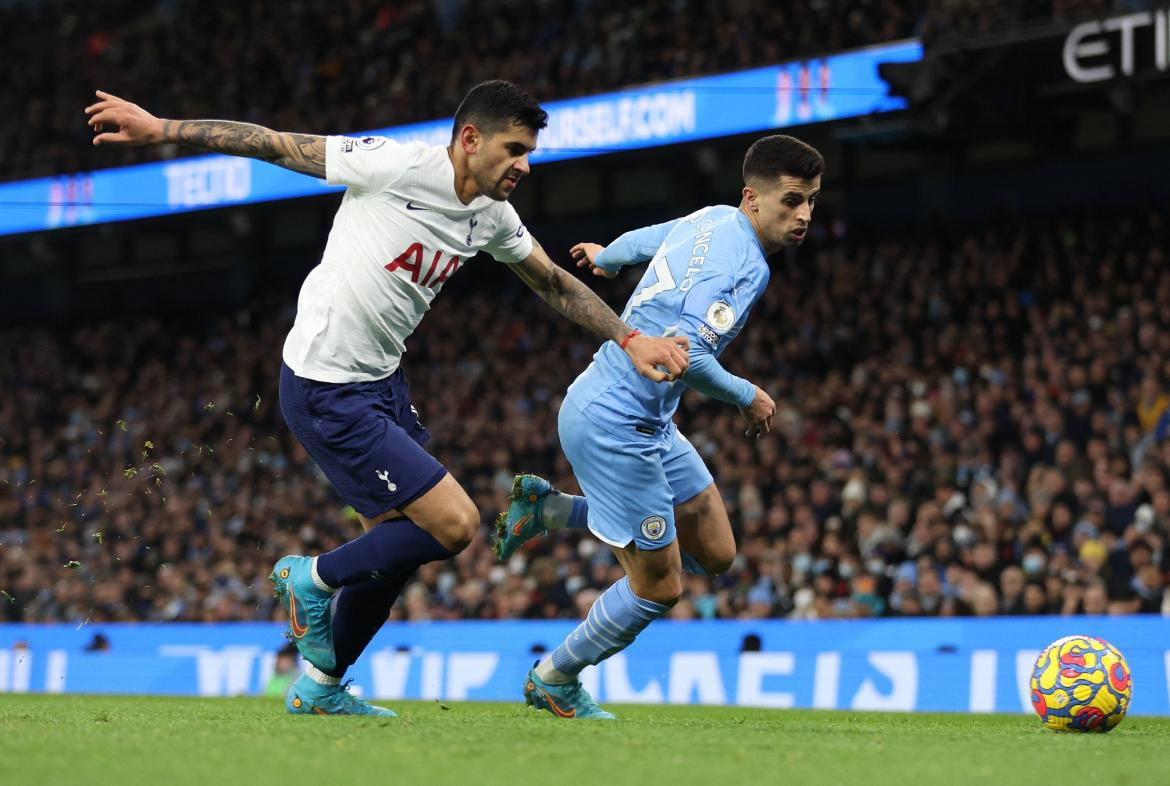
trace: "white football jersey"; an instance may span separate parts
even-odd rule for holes
[[[347,186],[319,265],[309,272],[300,290],[296,318],[283,347],[284,362],[300,377],[331,383],[370,381],[387,377],[398,368],[407,337],[414,331],[444,282],[481,249],[505,264],[523,261],[533,250],[533,242],[510,203],[481,196],[464,205],[454,191],[455,172],[446,148],[419,143],[403,144],[381,137],[351,138],[331,135],[326,141],[326,174],[329,184]]]

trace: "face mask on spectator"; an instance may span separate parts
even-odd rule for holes
[[[964,524],[960,524],[953,529],[953,539],[956,544],[962,548],[970,547],[976,542],[976,534],[972,528]]]
[[[1041,574],[1046,566],[1046,559],[1041,555],[1033,553],[1025,555],[1023,562],[1023,569],[1026,574],[1033,576]]]
[[[811,556],[806,553],[801,553],[794,556],[792,562],[794,571],[798,573],[807,573],[811,566],[812,561]]]

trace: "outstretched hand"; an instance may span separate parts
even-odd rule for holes
[[[748,425],[745,435],[751,438],[757,438],[770,431],[770,424],[776,410],[776,406],[773,400],[762,389],[757,386],[755,392],[755,398],[749,406],[740,410]]]
[[[611,279],[618,275],[616,271],[610,272],[596,265],[595,261],[597,256],[606,248],[598,244],[584,242],[574,245],[570,250],[572,258],[577,261],[577,266],[581,268],[589,267],[594,275]]]
[[[630,358],[639,374],[655,382],[674,381],[680,378],[687,370],[689,363],[688,349],[689,345],[688,337],[682,335],[659,338],[640,334],[635,335],[626,343],[625,352]]]
[[[95,91],[99,101],[85,108],[85,113],[89,116],[87,123],[94,131],[93,145],[107,144],[136,146],[160,142],[163,138],[163,121],[148,112],[137,105],[100,90]]]

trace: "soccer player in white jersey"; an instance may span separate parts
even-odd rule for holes
[[[493,80],[472,88],[456,112],[450,146],[403,144],[378,136],[355,138],[277,132],[251,124],[218,120],[164,120],[116,96],[98,90],[98,101],[86,108],[96,144],[137,145],[167,142],[263,160],[346,187],[320,264],[309,273],[301,289],[295,323],[285,342],[280,387],[281,410],[288,425],[346,502],[359,513],[366,533],[333,551],[316,557],[290,556],[279,559],[270,577],[289,617],[289,633],[309,665],[285,696],[288,713],[393,715],[350,694],[339,681],[385,621],[394,600],[420,564],[452,557],[470,543],[481,521],[475,506],[460,484],[422,446],[430,436],[419,422],[400,363],[405,343],[445,281],[480,250],[489,252],[564,316],[615,343],[632,368],[653,383],[677,379],[688,367],[686,338],[650,338],[625,324],[583,283],[554,264],[526,230],[507,199],[523,175],[548,116],[533,98],[509,81]]]
[[[630,324],[648,334],[690,336],[690,366],[677,384],[654,386],[627,372],[610,348],[602,345],[590,366],[570,386],[559,413],[559,440],[585,495],[579,498],[553,491],[547,481],[529,474],[516,477],[510,509],[498,518],[495,551],[505,559],[527,540],[551,528],[586,528],[611,547],[626,575],[597,598],[583,623],[529,673],[523,690],[528,703],[562,718],[613,718],[582,688],[578,673],[627,648],[642,629],[669,610],[682,594],[682,572],[717,574],[728,569],[735,555],[735,542],[725,508],[708,468],[672,420],[685,386],[739,407],[752,437],[767,433],[776,406],[762,388],[723,369],[717,358],[741,330],[770,277],[766,256],[803,241],[820,190],[824,161],[814,148],[788,135],[762,137],[748,149],[743,166],[744,184],[740,206],[714,205],[667,223],[627,232],[605,248],[586,242],[573,247],[574,256],[597,275],[612,276],[624,265],[651,262],[623,313]]]

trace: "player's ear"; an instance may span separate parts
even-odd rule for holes
[[[754,188],[748,185],[745,185],[742,191],[744,201],[753,212],[758,211],[758,194]]]
[[[478,150],[481,139],[481,133],[475,126],[469,123],[464,125],[460,130],[459,135],[459,140],[464,152],[470,155],[475,154]]]

